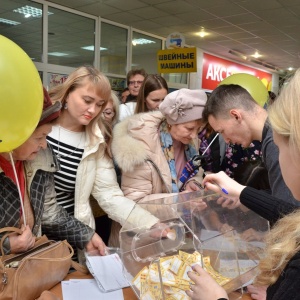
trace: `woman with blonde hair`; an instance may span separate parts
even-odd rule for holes
[[[266,299],[273,300],[300,299],[300,212],[295,204],[290,204],[275,198],[264,192],[240,185],[230,178],[223,172],[218,173],[207,175],[203,182],[208,189],[219,192],[217,184],[228,190],[229,196],[239,199],[235,205],[244,204],[267,219],[278,220],[266,238],[266,255],[260,262],[259,267],[260,271],[254,283],[259,286],[267,286]],[[300,173],[300,92],[300,69],[298,69],[291,80],[285,85],[277,99],[269,108],[269,119],[273,129],[274,141],[279,149],[279,161],[283,177],[285,182],[295,198],[300,202],[300,187],[299,183]],[[187,293],[192,299],[228,299],[227,294],[200,266],[194,268],[198,275],[189,273],[190,277],[195,283]],[[251,295],[256,299],[256,295]]]
[[[109,153],[109,145],[111,137],[105,135],[101,118],[102,111],[111,95],[111,89],[110,84],[106,76],[98,70],[91,66],[82,66],[71,73],[65,82],[50,91],[51,101],[60,101],[62,105],[61,114],[54,124],[52,131],[47,138],[53,149],[60,164],[60,170],[55,173],[55,189],[57,193],[57,202],[67,209],[68,213],[94,229],[95,223],[90,203],[90,195],[96,199],[100,207],[107,213],[110,218],[123,224],[136,203],[124,197],[117,182],[113,163]],[[134,216],[133,221],[138,224],[145,224],[150,227],[159,220],[143,210],[142,210]]]
[[[135,109],[135,113],[138,113],[151,111],[158,110],[159,105],[164,99],[168,93],[168,86],[166,81],[161,75],[151,74],[146,76],[140,88],[139,93],[137,97],[137,104]]]

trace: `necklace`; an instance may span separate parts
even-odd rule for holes
[[[64,155],[61,153],[60,152],[61,142],[60,137],[60,133],[61,127],[62,126],[58,125],[58,136],[57,151],[56,156],[59,161],[63,158],[64,159],[70,157],[74,152],[78,150],[80,145],[85,132],[84,131],[81,133],[79,141],[76,147],[70,152]]]

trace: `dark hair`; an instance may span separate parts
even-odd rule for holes
[[[269,97],[267,104],[270,105],[275,101],[277,97],[275,93],[271,91],[268,91]]]
[[[139,93],[137,97],[137,104],[135,109],[135,113],[148,112],[148,109],[146,105],[145,101],[149,94],[153,91],[161,89],[166,89],[167,93],[168,91],[168,86],[166,81],[162,76],[154,74],[150,74],[145,78],[141,87],[140,88]]]
[[[234,84],[229,84],[227,85],[220,85],[215,89],[213,91],[210,96],[209,96],[202,115],[202,119],[204,122],[208,122],[208,117],[211,115],[216,118],[221,116],[225,118],[228,117],[228,113],[231,109],[238,108],[242,108],[247,111],[252,111],[256,105],[258,105],[246,89],[238,85]]]
[[[143,76],[146,77],[147,75],[146,71],[143,69],[134,69],[130,70],[127,74],[127,85],[129,85],[130,78],[136,75],[138,75],[138,74]]]
[[[121,91],[121,95],[123,92],[129,91],[129,89],[130,88],[126,87]]]

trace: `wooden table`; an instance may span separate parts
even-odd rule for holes
[[[87,275],[83,274],[77,271],[72,273],[68,274],[64,280],[75,279],[86,279],[93,278],[91,274]],[[250,300],[252,299],[249,294],[244,294],[242,295],[238,292],[234,292],[230,293],[229,298],[231,300]],[[130,287],[123,289],[124,300],[138,300],[138,299],[133,291]],[[62,300],[63,300],[61,284],[58,284],[50,290],[53,293],[57,296]]]

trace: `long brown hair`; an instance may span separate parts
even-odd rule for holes
[[[137,97],[137,104],[135,109],[135,113],[147,112],[149,111],[146,105],[146,99],[151,92],[157,90],[162,89],[166,89],[167,93],[168,91],[168,86],[166,81],[162,76],[154,74],[150,74],[145,78],[141,87],[140,88],[139,93]]]

